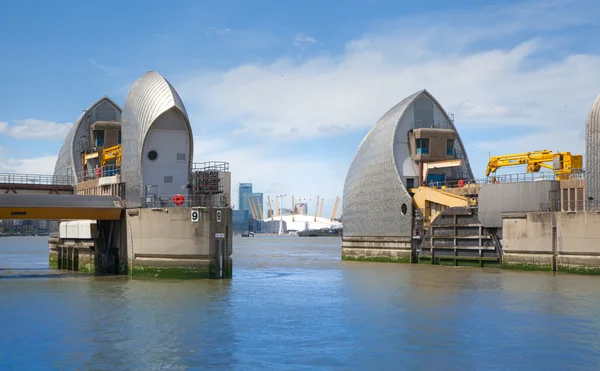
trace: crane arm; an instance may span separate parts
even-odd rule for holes
[[[571,174],[576,170],[582,169],[583,160],[581,155],[573,155],[569,152],[552,152],[548,150],[537,151],[490,157],[486,169],[486,176],[496,172],[499,168],[508,166],[527,165],[527,173],[540,171],[542,167],[548,169],[553,170],[557,177]]]
[[[122,151],[120,143],[119,145],[114,146],[103,150],[102,153],[100,161],[100,165],[101,167],[105,166],[107,162],[112,160],[116,160],[116,163],[117,167],[121,167]]]
[[[273,210],[271,205],[270,196],[268,196],[268,203],[269,209],[271,220],[273,220]]]

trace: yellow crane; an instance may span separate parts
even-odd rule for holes
[[[119,145],[114,146],[103,150],[100,159],[100,167],[104,167],[109,161],[116,160],[116,166],[119,167],[121,166],[122,155],[122,151],[120,143]]]
[[[542,167],[553,170],[557,180],[564,179],[568,179],[573,173],[581,170],[583,166],[583,160],[581,155],[573,155],[569,152],[553,152],[549,150],[539,150],[530,152],[490,157],[486,170],[486,177],[491,173],[495,173],[498,168],[510,166],[523,165],[527,165],[527,173],[540,171]]]

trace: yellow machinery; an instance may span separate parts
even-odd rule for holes
[[[109,161],[116,160],[116,166],[119,167],[121,166],[122,155],[122,151],[120,143],[119,145],[114,146],[103,150],[102,153],[100,160],[100,167],[104,167]]]
[[[549,150],[540,150],[531,152],[490,157],[486,170],[486,177],[491,173],[495,173],[497,169],[501,167],[521,165],[527,165],[527,172],[538,172],[543,167],[554,171],[557,180],[567,179],[575,172],[582,169],[583,165],[583,160],[581,155],[573,155],[569,152],[556,152],[554,153]]]
[[[447,208],[452,207],[469,207],[474,205],[474,200],[466,196],[469,192],[462,189],[455,193],[454,191],[443,186],[439,189],[434,187],[430,187],[426,185],[422,185],[417,188],[413,188],[408,191],[413,195],[413,201],[416,208],[420,209],[424,218],[423,223],[425,228],[434,220],[437,215]],[[420,164],[420,182],[426,182],[430,170],[462,166],[462,159],[452,159],[448,160],[431,162],[424,162]]]

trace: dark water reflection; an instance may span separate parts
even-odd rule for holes
[[[47,269],[47,248],[45,238],[0,238],[0,370],[148,370],[261,369],[502,370],[540,369],[547,370],[600,370],[600,277],[592,277],[463,268],[341,262],[338,238],[256,237],[235,239],[234,276],[232,280],[177,281],[131,280],[124,277],[89,277]]]

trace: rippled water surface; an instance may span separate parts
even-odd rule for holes
[[[47,237],[0,238],[0,370],[108,370],[291,369],[388,370],[600,370],[600,277],[419,265],[340,262],[340,240],[336,238],[303,238],[289,237],[234,238],[234,278],[230,280],[169,281],[129,279],[125,277],[93,277],[47,269]]]

